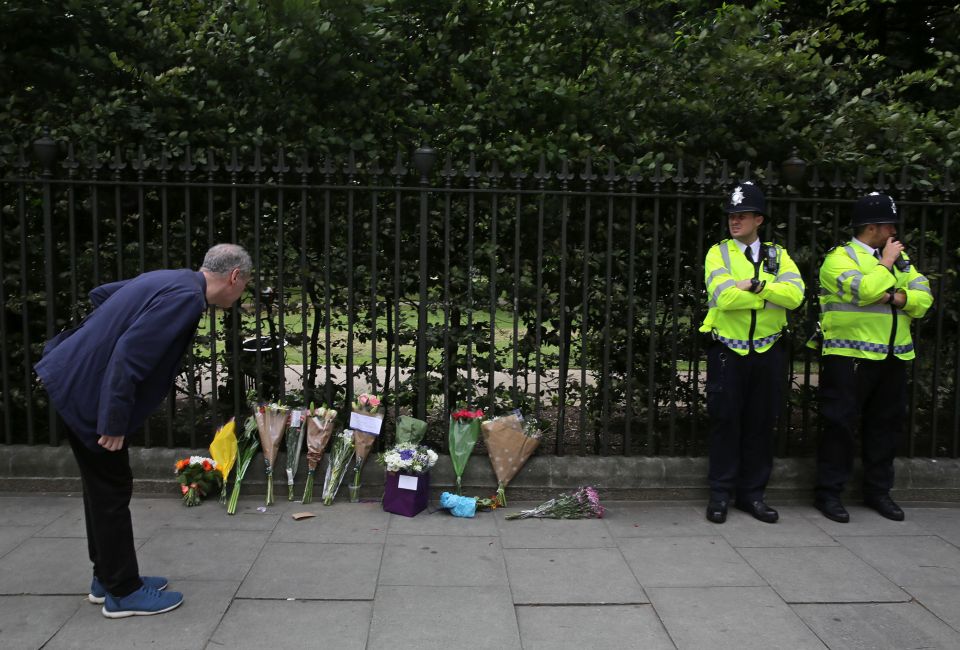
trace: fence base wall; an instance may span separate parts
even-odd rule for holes
[[[564,490],[587,484],[597,486],[606,500],[706,500],[706,458],[670,457],[539,456],[532,459],[506,490],[510,501],[547,499]],[[77,492],[81,487],[75,462],[69,447],[0,446],[0,492]],[[893,497],[904,502],[960,502],[960,459],[901,458],[896,460],[896,483]],[[135,480],[134,489],[137,494],[180,495],[173,473],[174,461],[192,454],[206,454],[205,450],[153,448],[134,448],[129,451]],[[814,482],[814,461],[809,458],[776,459],[768,494],[770,503],[789,501],[811,501]],[[484,496],[495,493],[497,481],[489,462],[482,454],[470,459],[463,481],[464,494]],[[384,474],[382,468],[371,459],[363,470],[361,498],[380,498],[383,492]],[[439,463],[431,472],[431,491],[434,498],[454,485],[454,476],[448,457],[442,455]],[[243,493],[248,496],[266,493],[262,457],[256,457],[244,481]],[[859,498],[859,467],[845,497],[852,504]],[[305,475],[305,463],[301,464],[295,485],[301,491]],[[285,457],[280,453],[276,466],[285,467]]]

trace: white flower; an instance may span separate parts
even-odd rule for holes
[[[202,465],[205,461],[211,464],[215,469],[217,465],[215,461],[210,458],[197,455],[190,456],[190,465]]]
[[[897,209],[894,201],[891,196],[890,198],[889,196],[891,205],[891,210],[893,214],[897,214]]]

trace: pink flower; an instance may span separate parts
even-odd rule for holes
[[[368,395],[368,403],[370,407],[376,407],[380,404],[380,400],[375,396],[374,395],[370,395],[369,397]]]

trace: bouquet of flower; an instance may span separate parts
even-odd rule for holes
[[[535,419],[524,420],[523,416],[517,411],[510,415],[496,418],[483,423],[481,427],[486,447],[498,481],[497,498],[501,506],[506,505],[505,488],[521,469],[540,444],[540,433]]]
[[[350,491],[351,495],[351,501],[357,501],[360,484],[362,466],[379,435],[382,425],[384,414],[379,412],[381,401],[377,396],[364,393],[359,395],[352,407],[350,426],[354,433],[353,440],[355,449],[354,478]]]
[[[347,429],[334,437],[331,451],[328,457],[328,461],[322,494],[322,503],[327,506],[332,504],[342,481],[343,476],[353,454],[354,449],[353,430]]]
[[[183,501],[186,506],[195,506],[201,504],[201,498],[219,488],[222,480],[221,475],[217,468],[216,462],[209,458],[200,456],[192,456],[177,461],[175,465],[175,474],[178,478],[183,496]]]
[[[478,410],[461,409],[451,414],[449,429],[449,452],[456,476],[457,494],[462,492],[462,476],[471,453],[477,441],[480,430],[480,420],[483,416],[483,410]]]
[[[436,463],[438,459],[437,453],[426,447],[408,443],[399,443],[377,457],[378,462],[385,465],[387,472],[399,472],[409,474],[422,474],[430,470]]]
[[[235,514],[237,506],[242,482],[254,456],[260,447],[260,441],[256,433],[257,429],[256,418],[248,417],[245,422],[243,435],[238,440],[237,467],[233,486],[227,508],[227,514],[231,515]]]
[[[220,496],[220,503],[225,504],[227,496],[227,479],[236,460],[238,451],[238,444],[236,434],[236,421],[232,418],[219,429],[209,447],[210,454],[215,462],[222,479],[222,486]]]
[[[567,494],[563,494],[532,509],[508,514],[504,518],[510,520],[533,518],[575,519],[590,518],[602,518],[606,509],[600,504],[599,495],[596,489],[588,486],[579,488],[574,492]]]
[[[307,452],[308,474],[303,496],[301,502],[308,505],[312,500],[316,469],[323,456],[324,450],[332,434],[337,411],[330,409],[325,406],[315,410],[312,404],[310,410],[312,414],[308,416],[306,425],[307,435]]]
[[[286,432],[286,467],[288,490],[288,501],[294,501],[294,479],[298,469],[298,465],[306,431],[304,424],[303,411],[299,409],[295,409],[290,412],[289,425]]]
[[[267,492],[264,505],[270,505],[274,503],[273,477],[273,468],[280,445],[283,438],[288,415],[288,410],[285,406],[276,403],[267,405],[262,405],[256,410],[255,415],[263,452],[267,484]]]

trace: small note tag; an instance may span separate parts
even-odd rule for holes
[[[291,427],[296,428],[301,426],[301,419],[302,411],[298,410],[293,410],[291,413]]]
[[[415,476],[399,475],[398,480],[398,489],[417,491],[418,481],[419,477]]]
[[[316,515],[310,512],[298,512],[291,515],[293,519],[298,521],[303,519],[315,517]]]
[[[356,430],[364,431],[373,435],[379,435],[383,422],[383,418],[379,417],[371,416],[355,412],[351,412],[350,423],[350,428]]]

